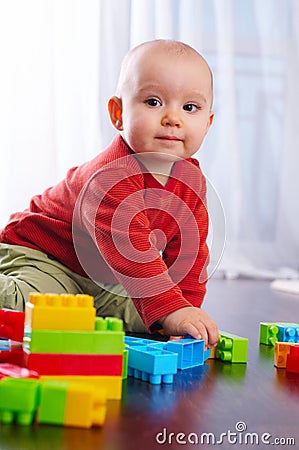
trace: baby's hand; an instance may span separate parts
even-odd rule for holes
[[[204,339],[205,343],[205,347],[213,347],[217,345],[219,333],[216,323],[201,309],[196,307],[184,307],[169,314],[158,321],[168,335],[184,335],[188,334],[197,339]]]

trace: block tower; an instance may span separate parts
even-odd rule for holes
[[[120,399],[122,390],[122,379],[124,355],[124,336],[122,320],[115,318],[106,318],[96,317],[93,297],[81,294],[76,295],[64,294],[60,295],[54,294],[48,294],[32,293],[26,305],[25,318],[25,325],[24,366],[28,369],[38,372],[41,380],[51,380],[89,384],[106,393],[107,399]]]

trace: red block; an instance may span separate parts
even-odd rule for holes
[[[2,364],[0,364],[0,379],[8,377],[17,378],[39,378],[39,374],[37,372],[26,369],[28,368],[20,367],[17,365],[6,363]]]
[[[1,350],[0,353],[0,363],[9,363],[14,364],[19,366],[23,366],[24,364],[24,353],[22,348],[21,346],[19,347],[14,347],[9,350]]]
[[[7,309],[0,309],[0,337],[6,339],[10,339],[14,341],[23,342],[24,332],[25,313],[23,312]]]
[[[286,369],[287,372],[299,373],[299,345],[295,345],[295,346],[290,347],[290,352],[287,356]]]
[[[31,353],[24,349],[24,366],[31,370],[35,370],[41,375],[66,375],[89,376],[122,376],[123,355],[88,354],[45,354]]]

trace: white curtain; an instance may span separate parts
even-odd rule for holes
[[[10,213],[26,207],[30,197],[62,178],[68,168],[94,156],[108,144],[115,133],[108,119],[106,103],[115,90],[121,60],[129,48],[143,41],[158,38],[172,38],[184,41],[195,47],[208,61],[214,74],[215,92],[215,121],[198,155],[208,179],[218,193],[223,206],[226,223],[226,247],[218,269],[228,276],[244,275],[272,278],[277,276],[296,277],[299,269],[299,213],[298,206],[299,184],[299,126],[298,115],[299,89],[299,0],[25,0],[0,0],[0,40],[1,60],[0,83],[0,147],[1,165],[0,188],[0,226],[4,225]],[[218,225],[219,209],[211,213],[216,240],[223,231]]]

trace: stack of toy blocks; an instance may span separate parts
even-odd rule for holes
[[[220,330],[217,346],[211,353],[210,358],[218,359],[226,362],[235,363],[247,363],[248,355],[248,339],[237,335],[221,331]]]
[[[260,322],[260,344],[270,345],[274,346],[276,342],[282,342],[299,343],[299,325],[295,323],[291,323],[279,322],[275,323],[265,322]]]
[[[274,346],[274,367],[286,369],[287,372],[299,373],[299,324],[284,322],[260,322],[260,343],[267,345]]]
[[[101,390],[105,390],[108,398],[121,399],[123,364],[124,342],[124,333],[122,329],[122,320],[114,318],[97,318],[95,309],[93,305],[93,297],[86,295],[70,295],[42,294],[35,293],[30,295],[30,300],[26,305],[26,312],[25,331],[29,335],[28,344],[24,347],[25,357],[24,367],[37,371],[40,375],[42,380],[53,380],[67,382],[88,383]]]

